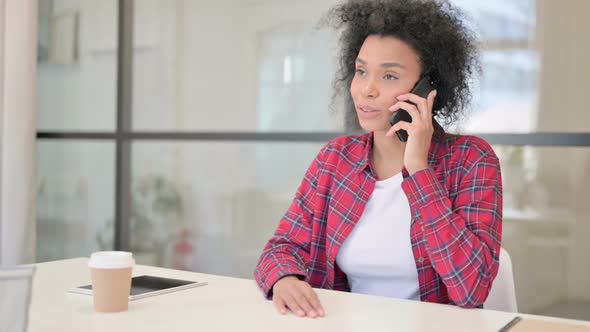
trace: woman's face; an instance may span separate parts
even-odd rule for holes
[[[361,127],[367,131],[381,132],[389,130],[391,126],[389,120],[392,114],[388,109],[398,101],[397,96],[410,92],[421,75],[421,65],[417,53],[406,43],[394,37],[384,37],[372,35],[367,37],[360,50],[356,60],[356,70],[351,84],[350,91]]]

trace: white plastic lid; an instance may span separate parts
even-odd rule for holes
[[[96,252],[91,255],[88,265],[91,268],[104,268],[109,269],[122,268],[133,267],[135,263],[131,252],[117,251],[104,251],[100,252]]]

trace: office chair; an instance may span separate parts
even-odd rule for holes
[[[483,305],[484,309],[508,312],[517,312],[517,305],[513,271],[511,259],[508,253],[505,249],[501,248],[499,258],[499,268],[498,273],[494,281],[488,297]]]
[[[35,268],[32,266],[19,266],[17,267],[0,267],[0,318],[1,326],[0,330],[8,332],[25,332],[27,328],[29,306],[30,302],[33,276]]]

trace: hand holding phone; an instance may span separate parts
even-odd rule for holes
[[[414,94],[423,98],[426,98],[431,91],[435,89],[434,85],[429,75],[424,75],[416,84],[410,93]],[[401,121],[412,123],[412,118],[406,110],[400,109],[394,113],[390,119],[390,123],[392,126]],[[397,131],[396,134],[401,142],[407,142],[408,138],[408,134],[407,131],[402,129]]]

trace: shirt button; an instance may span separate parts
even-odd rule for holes
[[[421,263],[425,262],[424,261],[424,259],[422,256],[418,258],[418,262]]]

